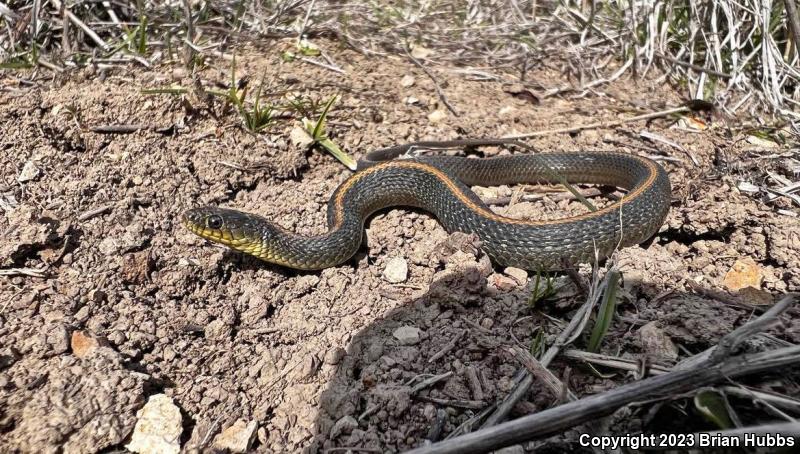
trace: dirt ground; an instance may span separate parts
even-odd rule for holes
[[[216,434],[240,420],[257,422],[254,452],[319,452],[337,447],[369,448],[366,452],[398,452],[441,438],[512,390],[519,365],[505,347],[529,346],[540,328],[551,341],[584,298],[567,277],[557,298],[531,306],[533,279],[494,266],[468,237],[447,234],[431,216],[398,208],[376,215],[367,228],[368,246],[346,264],[319,272],[298,272],[272,266],[210,244],[185,230],[179,222],[183,210],[208,203],[259,213],[302,235],[324,232],[327,197],[352,173],[325,152],[298,147],[288,139],[296,121],[283,119],[257,136],[244,131],[236,113],[177,95],[142,95],[140,89],[192,83],[180,65],[152,68],[85,69],[12,92],[0,92],[0,270],[27,268],[45,270],[43,278],[14,274],[0,276],[0,452],[122,451],[134,428],[137,412],[152,394],[169,395],[183,415],[181,445],[187,450],[208,448]],[[652,357],[640,329],[651,320],[677,347],[680,359],[703,350],[759,312],[751,303],[766,304],[787,291],[800,291],[800,219],[775,210],[799,211],[786,198],[769,203],[737,190],[739,180],[762,184],[765,169],[780,173],[788,149],[750,144],[743,120],[715,114],[703,131],[678,127],[674,117],[529,140],[539,150],[616,150],[661,157],[673,185],[673,205],[666,224],[651,242],[618,253],[626,289],[601,352],[631,358]],[[276,47],[239,49],[237,76],[271,82],[266,94],[276,100],[290,91],[322,99],[338,94],[328,125],[333,140],[357,157],[375,148],[409,141],[507,135],[624,118],[681,104],[681,94],[657,80],[622,79],[585,93],[570,92],[537,100],[513,95],[516,87],[499,81],[479,80],[436,67],[445,95],[461,116],[449,114],[425,73],[407,59],[368,57],[324,44],[345,75],[302,62],[283,62]],[[559,358],[552,368],[579,395],[589,395],[635,379],[632,375],[604,368],[600,376],[578,362]],[[652,428],[658,414],[701,428],[708,426],[685,398],[664,407],[638,406],[616,423],[626,431]],[[552,218],[583,211],[582,205],[567,199],[546,198],[494,207],[498,213],[521,218]],[[721,281],[736,261],[752,259],[764,275],[760,290],[741,296],[724,294]],[[537,383],[514,411],[515,416],[547,408],[557,399]],[[201,77],[210,86],[224,86],[230,78],[228,61],[211,58]],[[756,380],[763,388],[798,395],[797,374]],[[795,308],[772,334],[791,342],[800,342],[800,323]],[[546,88],[569,83],[555,69],[539,68],[528,79]],[[401,283],[389,283],[383,274],[389,260],[404,258],[409,276]],[[150,127],[126,135],[91,132],[95,126],[141,123]],[[529,445],[556,452],[577,447],[569,436]],[[483,198],[510,197],[517,188],[477,188]],[[422,378],[452,372],[449,377],[421,390],[412,389]],[[644,129],[667,138],[684,149],[639,137]],[[80,340],[101,345],[86,354]],[[488,148],[486,156],[510,151]],[[7,73],[3,85],[18,83]]]

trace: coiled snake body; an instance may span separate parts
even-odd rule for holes
[[[359,162],[359,170],[336,189],[328,204],[328,232],[319,236],[307,237],[289,232],[258,215],[217,207],[206,207],[189,210],[183,216],[184,225],[197,235],[247,253],[269,262],[297,269],[321,269],[337,265],[352,257],[361,245],[365,221],[375,211],[392,206],[407,206],[419,208],[434,214],[446,230],[478,234],[485,252],[498,264],[533,270],[561,268],[567,265],[592,261],[596,250],[601,258],[607,256],[616,248],[637,244],[651,237],[664,222],[669,208],[671,190],[668,176],[661,166],[649,159],[619,152],[556,152],[477,159],[448,156],[432,156],[409,159],[392,159],[414,148],[430,149],[503,144],[511,141],[504,139],[465,139],[445,142],[417,142],[374,151]],[[588,183],[617,186],[629,190],[622,200],[599,210],[576,216],[546,221],[517,220],[495,214],[468,188],[473,185],[490,186],[527,183],[559,183],[558,177],[573,183]]]

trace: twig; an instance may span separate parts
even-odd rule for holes
[[[33,268],[10,268],[8,269],[0,269],[0,276],[25,276],[39,278],[46,278],[45,270],[41,270]]]
[[[668,56],[656,52],[655,56],[662,59],[666,60],[677,65],[685,67],[711,75],[723,78],[730,79],[734,77],[733,75],[705,68],[701,66],[695,64],[684,62]]]
[[[518,443],[548,436],[574,426],[612,413],[621,407],[638,401],[663,398],[683,393],[724,380],[773,370],[800,363],[800,345],[753,354],[744,354],[726,358],[718,362],[704,361],[690,369],[678,370],[662,375],[627,384],[602,394],[594,395],[493,427],[484,429],[439,443],[409,451],[410,454],[480,453],[487,452]],[[774,312],[787,309],[795,300],[795,295],[789,295],[777,304]],[[727,336],[737,339],[744,333],[752,332],[751,328],[742,327]],[[757,326],[765,327],[764,321],[755,320]],[[736,343],[722,338],[727,344]]]
[[[308,23],[312,11],[314,6],[315,0],[311,0],[302,24],[298,32],[298,37],[297,39],[298,45],[302,39],[304,33]]]
[[[779,322],[779,315],[786,311],[790,306],[796,302],[798,295],[790,294],[784,297],[759,317],[740,327],[735,330],[721,339],[718,345],[710,355],[708,360],[712,363],[717,363],[728,357],[743,341],[757,333],[764,331],[775,324]]]
[[[569,359],[583,361],[589,363],[617,369],[636,372],[641,370],[642,367],[639,361],[605,355],[572,349],[563,352],[562,357]],[[661,375],[670,371],[670,368],[654,364],[650,364],[647,368],[647,372],[651,375]]]
[[[431,79],[433,83],[438,96],[442,102],[447,108],[455,117],[459,117],[459,114],[456,110],[448,101],[440,85],[435,77],[421,62],[411,55],[408,49],[404,49],[406,54],[410,60],[422,70]]]
[[[476,400],[484,400],[484,395],[480,380],[478,376],[477,369],[473,366],[469,366],[465,368],[465,373],[468,382],[471,389],[473,398]]]
[[[112,204],[106,204],[94,209],[85,212],[77,217],[78,222],[82,222],[91,219],[99,215],[104,214],[112,210],[114,205]]]
[[[565,200],[578,200],[572,192],[560,192],[551,195],[545,194],[526,194],[521,196],[517,201],[520,202],[530,202],[544,199],[545,198],[555,202]],[[501,206],[510,204],[512,200],[512,197],[496,197],[483,200],[485,204]],[[610,191],[603,191],[597,188],[590,188],[586,190],[581,191],[582,195],[587,198],[610,194]]]
[[[450,406],[459,408],[476,409],[481,409],[486,406],[486,402],[482,401],[461,399],[455,400],[451,400],[431,397],[429,396],[417,396],[416,399],[426,402],[432,403],[445,406]]]
[[[412,387],[409,394],[414,394],[443,380],[448,378],[453,375],[452,371],[441,374],[431,376]]]
[[[678,113],[682,113],[691,111],[690,107],[683,106],[660,111],[636,116],[621,120],[606,122],[600,122],[564,128],[554,129],[516,135],[503,136],[503,138],[514,139],[520,139],[550,135],[575,132],[588,129],[609,128],[629,123],[663,117]]]
[[[135,132],[142,129],[146,129],[149,127],[147,125],[137,124],[127,124],[123,125],[105,125],[95,126],[90,128],[91,131],[96,133],[115,134],[126,134]]]
[[[331,65],[306,57],[296,57],[300,60],[304,62],[319,66],[326,69],[333,71],[340,74],[347,74],[344,70],[338,67]]]
[[[88,36],[105,51],[111,50],[106,42],[89,27],[76,16],[65,6],[65,11],[67,16],[72,23],[82,29],[87,36]]]
[[[587,318],[602,292],[599,287],[596,292],[590,292],[586,302],[576,311],[566,328],[561,332],[552,345],[542,356],[540,362],[542,366],[546,368],[555,357],[563,346],[569,343],[569,339],[579,333],[585,325]],[[494,413],[487,418],[482,427],[487,428],[501,422],[528,391],[533,383],[534,377],[523,368],[515,377],[518,381],[515,387],[498,406]]]
[[[544,384],[552,393],[556,397],[560,397],[565,388],[565,384],[559,379],[548,369],[538,361],[527,351],[517,346],[510,346],[505,349],[511,354],[527,369],[529,373],[541,380]],[[567,390],[568,396],[572,399],[576,398],[573,393]]]
[[[784,4],[787,14],[788,23],[792,33],[796,54],[800,55],[800,18],[796,9],[795,0],[784,0]]]
[[[701,164],[694,155],[682,146],[660,135],[646,130],[643,130],[638,134],[642,137],[654,141],[660,142],[677,149],[682,152],[689,156],[695,166],[699,166]]]
[[[440,350],[434,354],[429,358],[428,363],[432,363],[436,361],[441,358],[454,348],[457,343],[466,332],[466,330],[462,330],[457,334]]]

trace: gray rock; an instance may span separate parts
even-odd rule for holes
[[[403,326],[398,328],[393,332],[393,336],[399,341],[401,345],[414,345],[420,342],[420,329],[412,326]]]
[[[342,434],[346,434],[351,433],[354,429],[358,427],[358,421],[352,416],[348,415],[339,419],[334,425],[331,430],[330,434],[330,438],[334,439]]]

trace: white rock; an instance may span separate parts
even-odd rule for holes
[[[414,345],[420,342],[420,329],[412,326],[403,326],[398,328],[393,332],[393,336],[403,345]]]
[[[39,177],[41,172],[37,166],[31,161],[27,161],[24,165],[20,173],[17,178],[18,182],[22,183],[34,180]]]
[[[515,280],[521,285],[526,285],[528,278],[528,274],[525,270],[518,268],[512,267],[508,267],[504,269],[504,274],[505,274],[511,277]]]
[[[406,75],[401,79],[400,84],[403,88],[408,88],[414,85],[415,83],[415,78],[410,75]]]
[[[164,394],[151,395],[142,409],[137,412],[137,421],[130,442],[126,447],[129,451],[144,454],[176,454],[180,452],[180,439],[182,431],[182,418],[179,408],[173,403],[172,399]]]
[[[432,123],[436,123],[440,122],[446,118],[447,114],[442,110],[439,109],[432,112],[428,115],[428,120]]]
[[[408,274],[408,268],[407,261],[402,257],[394,257],[388,261],[384,270],[383,275],[386,280],[391,283],[401,283],[407,280]]]
[[[314,141],[312,137],[300,126],[294,126],[290,132],[290,140],[292,144],[300,148],[305,148],[311,145]]]
[[[433,51],[420,45],[414,45],[411,51],[411,54],[414,58],[421,59],[427,58]]]
[[[243,453],[249,450],[255,438],[258,425],[256,421],[251,421],[247,423],[243,420],[237,420],[233,425],[225,429],[213,439],[213,448],[223,451],[228,451],[234,453]]]

